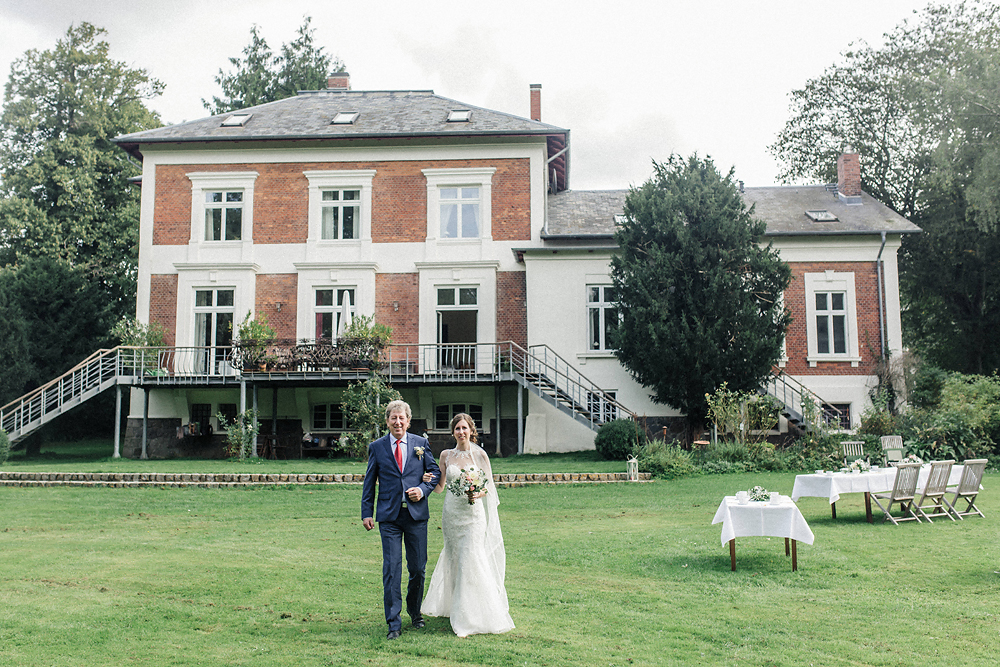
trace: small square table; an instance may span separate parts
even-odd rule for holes
[[[736,571],[735,541],[736,537],[759,536],[785,537],[786,556],[790,554],[792,558],[792,571],[797,571],[797,540],[811,545],[815,538],[806,521],[793,501],[788,496],[782,496],[779,503],[749,501],[741,506],[735,496],[727,496],[722,501],[711,524],[722,523],[721,541],[723,545],[729,543],[732,571]]]

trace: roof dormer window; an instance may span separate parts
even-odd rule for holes
[[[222,121],[221,126],[224,127],[241,127],[245,125],[253,114],[244,113],[239,114],[232,114]]]
[[[827,210],[807,210],[805,213],[810,219],[816,222],[831,222],[838,221],[838,217]]]
[[[471,117],[471,110],[466,109],[450,110],[447,120],[447,122],[469,122]]]
[[[352,124],[356,121],[360,114],[360,112],[338,112],[332,121],[332,124],[340,125],[347,124]]]

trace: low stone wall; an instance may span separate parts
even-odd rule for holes
[[[204,474],[194,473],[62,473],[0,472],[0,486],[63,486],[124,488],[154,486],[161,487],[190,487],[214,488],[278,485],[361,485],[364,480],[364,474],[275,474],[229,473]],[[548,473],[526,474],[497,474],[493,476],[495,485],[508,488],[542,484],[582,484],[627,482],[627,473]],[[649,473],[640,473],[640,481],[650,481]]]

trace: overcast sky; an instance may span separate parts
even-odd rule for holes
[[[928,4],[917,0],[760,0],[620,0],[616,2],[523,0],[460,3],[435,0],[377,0],[373,2],[275,0],[0,0],[0,74],[6,83],[12,61],[29,49],[50,50],[71,24],[87,21],[106,29],[112,57],[149,72],[167,85],[164,96],[148,102],[168,124],[206,116],[201,100],[220,93],[213,77],[248,44],[250,27],[255,23],[274,51],[293,37],[304,16],[312,15],[317,43],[345,62],[354,90],[428,89],[463,102],[524,116],[529,114],[529,84],[542,84],[542,120],[571,130],[571,186],[575,189],[623,188],[643,182],[651,173],[651,159],[663,160],[672,153],[710,155],[723,172],[732,166],[747,185],[774,185],[779,168],[767,150],[788,117],[789,93],[839,60],[841,52],[858,39],[879,46],[884,33]]]

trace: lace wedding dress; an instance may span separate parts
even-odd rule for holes
[[[455,634],[462,638],[470,634],[501,633],[514,629],[514,624],[509,614],[508,599],[504,585],[505,569],[505,554],[497,510],[498,500],[495,486],[490,482],[487,494],[470,506],[466,497],[458,497],[445,488],[442,515],[443,548],[434,570],[426,598],[422,605],[422,612],[431,616],[448,617]],[[491,476],[488,457],[481,448],[474,446],[471,452],[452,450],[443,453],[441,462],[448,482],[454,481],[462,468],[478,467]]]

